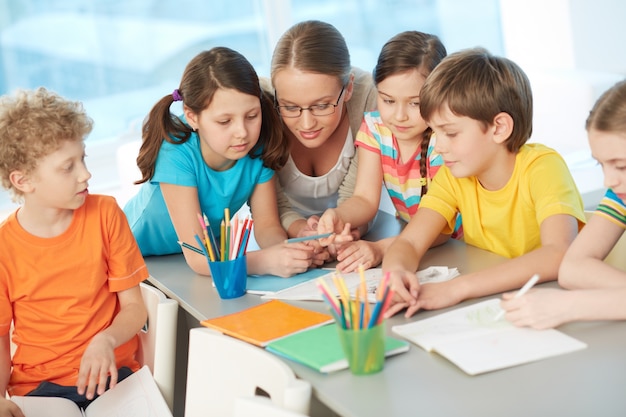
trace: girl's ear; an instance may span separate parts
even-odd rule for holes
[[[198,126],[198,115],[187,106],[183,104],[183,109],[185,117],[185,118],[190,126],[193,130],[197,130]]]
[[[26,174],[22,171],[17,170],[13,171],[9,174],[9,179],[12,185],[18,190],[24,194],[30,193],[34,188],[30,176]]]
[[[505,142],[511,135],[513,131],[514,124],[513,120],[509,113],[504,112],[500,112],[494,117],[493,126],[493,137],[495,142],[500,144]]]

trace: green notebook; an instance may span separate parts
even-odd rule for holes
[[[322,373],[328,373],[348,368],[348,363],[343,351],[335,323],[313,328],[284,337],[270,343],[265,347],[270,352],[310,367]],[[385,343],[386,357],[409,351],[409,343],[406,341],[387,336]]]

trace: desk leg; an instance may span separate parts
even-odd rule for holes
[[[184,417],[187,373],[189,340],[189,333],[190,329],[199,326],[198,320],[196,319],[179,306],[177,330],[176,355],[175,374],[175,391],[173,417]]]

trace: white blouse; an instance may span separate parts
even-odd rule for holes
[[[290,155],[284,167],[278,171],[278,177],[283,190],[293,209],[306,219],[312,215],[321,215],[326,209],[336,207],[338,200],[338,189],[346,176],[352,160],[355,155],[355,149],[351,129],[349,129],[341,152],[335,166],[322,176],[311,177],[300,172]]]

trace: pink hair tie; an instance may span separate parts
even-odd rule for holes
[[[175,89],[172,93],[173,101],[182,101],[183,99],[178,89]]]

